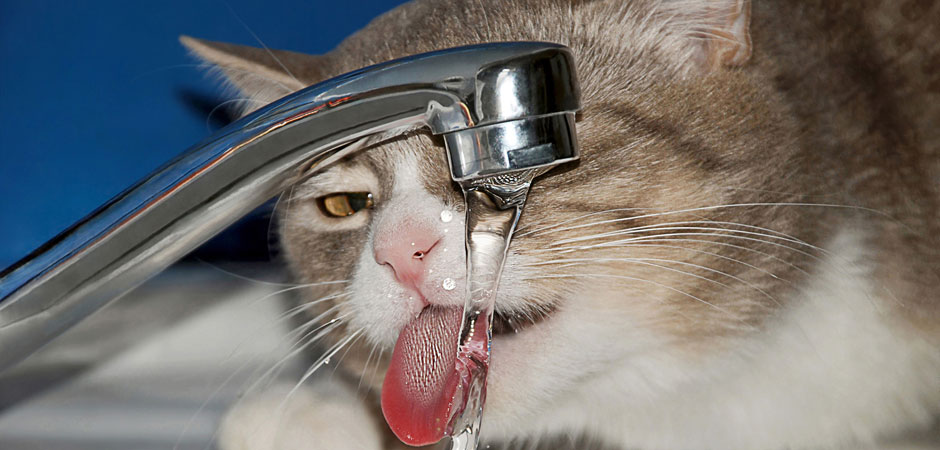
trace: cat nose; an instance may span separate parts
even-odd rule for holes
[[[416,288],[420,285],[427,273],[430,255],[441,240],[437,235],[425,227],[405,224],[399,228],[400,232],[387,236],[377,237],[375,244],[374,255],[377,263],[391,267],[398,282],[404,285]]]

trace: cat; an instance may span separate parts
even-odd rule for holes
[[[182,38],[193,53],[215,67],[243,97],[245,112],[316,82],[366,65],[421,52],[479,42],[537,40],[569,45],[577,61],[583,101],[577,124],[582,159],[536,179],[510,251],[499,290],[483,437],[494,448],[721,449],[846,448],[882,445],[893,436],[930,429],[940,416],[940,52],[940,5],[933,1],[596,0],[590,1],[420,0],[387,12],[326,55],[315,56]],[[231,411],[219,431],[222,450],[404,448],[382,419],[380,391],[397,337],[429,306],[463,304],[463,199],[449,175],[440,139],[419,131],[358,153],[322,172],[301,179],[279,203],[279,234],[284,254],[297,283],[311,283],[301,294],[309,329],[324,329],[323,349],[341,349],[342,376],[309,381],[284,401],[287,390],[275,387],[247,398]],[[440,287],[447,277],[458,282],[453,290]]]

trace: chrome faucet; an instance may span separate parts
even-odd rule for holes
[[[301,173],[312,173],[364,147],[423,125],[443,137],[453,180],[465,185],[495,176],[545,168],[578,158],[573,114],[579,109],[579,90],[571,54],[566,47],[548,43],[520,42],[474,45],[421,54],[372,66],[327,80],[279,100],[230,125],[139,182],[20,261],[0,272],[0,371],[9,368],[82,319],[176,261],[248,212],[282,191]]]

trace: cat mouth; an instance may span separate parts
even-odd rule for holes
[[[516,334],[532,326],[539,324],[551,316],[557,309],[554,303],[533,308],[529,308],[523,311],[511,311],[507,312],[498,310],[494,312],[492,327],[493,336]]]
[[[464,350],[458,351],[457,343],[464,309],[455,307],[426,306],[399,334],[381,392],[381,407],[387,423],[395,435],[404,443],[414,446],[433,444],[452,432],[450,420],[463,413],[468,398],[460,396],[468,392],[469,369],[477,364],[487,365],[489,357],[485,329],[490,325],[485,318],[472,322],[475,331],[471,331]],[[522,311],[496,312],[493,317],[492,328],[494,336],[514,334],[539,323],[556,310],[553,305],[549,307],[530,308]]]

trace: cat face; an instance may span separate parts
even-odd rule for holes
[[[508,436],[553,425],[563,429],[574,419],[565,410],[592,411],[644,402],[688,380],[687,370],[757,329],[778,311],[814,254],[807,244],[824,231],[813,214],[779,205],[805,193],[806,162],[794,142],[798,133],[766,80],[729,68],[748,56],[745,2],[586,3],[524,2],[512,5],[454,2],[409,4],[380,18],[330,54],[315,58],[277,52],[292,75],[285,75],[266,53],[188,40],[194,51],[218,65],[253,103],[263,103],[324,78],[382,60],[439,48],[490,41],[545,40],[571,46],[578,64],[584,103],[577,125],[582,160],[556,168],[536,180],[509,251],[498,294],[485,428],[490,436]],[[327,346],[347,342],[346,366],[378,390],[398,333],[427,305],[462,306],[465,294],[464,205],[459,189],[450,179],[441,141],[421,131],[358,153],[324,171],[302,178],[279,202],[280,243],[298,282],[312,284],[302,292],[311,329],[338,318],[326,339]],[[706,30],[728,29],[721,39],[709,39]]]

